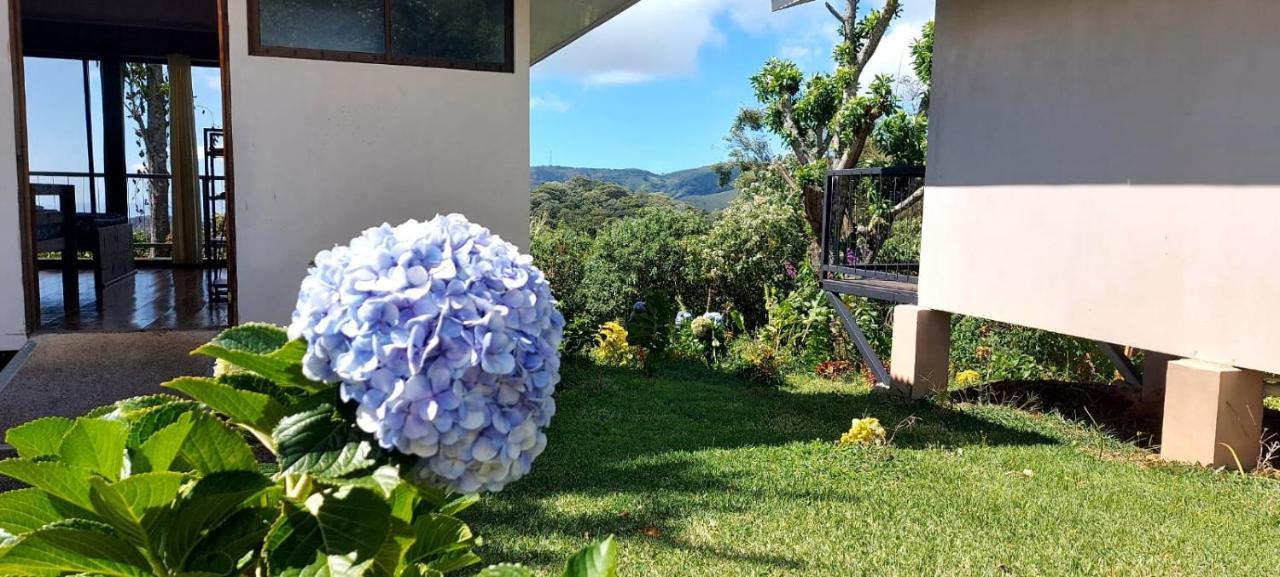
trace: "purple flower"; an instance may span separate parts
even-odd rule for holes
[[[851,267],[856,266],[858,261],[856,252],[853,247],[848,247],[845,252],[845,257],[846,265]]]
[[[564,323],[544,275],[512,245],[456,214],[393,227],[389,225],[368,229],[348,245],[321,252],[302,284],[289,333],[308,342],[303,371],[309,378],[339,384],[340,399],[355,404],[357,426],[374,436],[383,448],[421,458],[413,471],[423,481],[460,492],[497,491],[525,474],[546,445],[544,430],[555,411],[553,392],[559,380],[559,352]]]
[[[794,264],[790,262],[786,262],[784,266],[784,272],[787,278],[791,279],[795,279],[797,275],[797,270]]]

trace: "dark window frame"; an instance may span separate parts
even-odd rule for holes
[[[260,12],[260,0],[247,0],[249,36],[249,55],[260,56],[346,62],[370,63],[491,72],[514,73],[515,29],[514,0],[504,0],[505,19],[504,62],[499,63],[431,57],[417,57],[391,54],[391,29],[391,0],[383,0],[384,10],[384,53],[366,53],[264,45],[261,41]]]

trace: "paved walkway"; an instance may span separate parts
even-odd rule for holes
[[[36,345],[30,356],[9,384],[0,391],[0,431],[44,415],[78,416],[95,407],[125,398],[161,392],[159,384],[179,376],[211,374],[212,360],[190,356],[189,352],[213,337],[213,331],[152,331],[154,332],[49,334],[35,337]]]

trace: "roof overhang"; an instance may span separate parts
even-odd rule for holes
[[[639,0],[532,0],[530,23],[531,27],[530,44],[531,64],[535,64],[617,15],[637,2]]]

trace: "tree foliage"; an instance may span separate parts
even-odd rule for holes
[[[535,222],[554,228],[570,228],[593,235],[601,228],[616,220],[633,215],[644,208],[653,206],[676,207],[678,203],[665,195],[634,192],[622,186],[581,177],[575,177],[566,182],[547,182],[536,188],[531,194],[531,214]]]
[[[838,43],[833,52],[834,72],[818,72],[807,77],[794,62],[772,57],[750,80],[759,106],[741,110],[728,136],[731,153],[727,164],[746,170],[768,167],[782,176],[790,187],[800,190],[804,215],[815,238],[820,231],[822,219],[823,177],[828,170],[858,167],[872,147],[880,147],[899,165],[923,162],[925,123],[919,112],[904,113],[899,97],[894,94],[894,80],[889,74],[866,78],[868,65],[893,21],[902,13],[900,0],[887,0],[879,9],[861,10],[858,0],[843,0],[842,11],[828,3],[827,7],[838,23]],[[931,72],[932,27],[927,28],[926,37],[913,46],[913,63],[921,80],[927,82]],[[764,140],[750,135],[753,130],[765,130],[783,142],[789,154],[779,159],[759,150]],[[881,128],[885,118],[892,119],[888,126]]]

